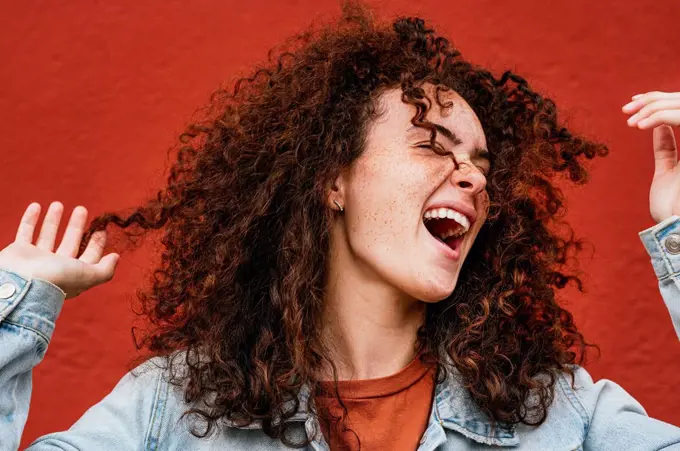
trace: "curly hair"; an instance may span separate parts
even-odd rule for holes
[[[556,373],[573,373],[573,365],[583,363],[588,346],[569,312],[560,305],[554,294],[572,281],[583,292],[580,279],[569,263],[583,246],[563,219],[565,206],[559,178],[578,184],[587,181],[586,161],[608,152],[604,145],[573,134],[558,121],[556,103],[532,90],[525,79],[509,71],[497,77],[465,60],[457,49],[418,18],[399,18],[389,24],[375,20],[360,4],[346,4],[341,20],[308,29],[289,40],[248,77],[237,80],[233,89],[217,89],[200,118],[193,121],[181,136],[166,184],[156,197],[128,213],[106,213],[92,220],[82,241],[81,252],[92,234],[112,224],[134,236],[154,230],[162,230],[162,252],[148,291],[138,290],[141,312],[150,324],[138,346],[168,362],[181,358],[184,371],[172,374],[172,382],[183,388],[189,414],[203,426],[191,430],[197,436],[207,435],[226,422],[246,425],[259,420],[265,433],[288,444],[287,422],[301,407],[297,397],[302,387],[319,388],[318,369],[330,359],[320,340],[331,214],[325,202],[329,183],[361,154],[369,121],[377,118],[376,98],[387,88],[402,88],[402,100],[414,108],[412,123],[428,129],[434,142],[436,131],[424,117],[434,101],[426,96],[423,83],[454,90],[471,105],[481,122],[491,154],[491,171],[488,176],[489,214],[465,262],[455,291],[445,300],[427,306],[425,321],[418,334],[421,344],[438,363],[438,376],[457,370],[475,402],[494,422],[536,424],[543,422],[553,398]]]

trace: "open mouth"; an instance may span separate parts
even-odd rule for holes
[[[448,208],[436,208],[426,211],[423,218],[424,224],[429,233],[436,239],[453,249],[457,249],[462,241],[465,234],[470,229],[470,222],[466,216],[455,210]]]

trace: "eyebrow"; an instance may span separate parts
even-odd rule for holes
[[[463,144],[462,142],[452,131],[438,123],[432,123],[436,130],[449,140],[455,145]],[[479,147],[474,149],[471,158],[480,158],[490,160],[490,152],[486,149]],[[424,128],[413,125],[407,130],[407,134],[408,133],[417,128]]]

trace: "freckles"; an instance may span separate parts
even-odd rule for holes
[[[395,212],[398,212],[399,203],[397,199],[392,198],[389,203],[388,211],[386,216],[385,223],[385,227],[393,229],[395,225],[393,220]]]

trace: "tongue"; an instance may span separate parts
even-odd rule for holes
[[[453,249],[455,248],[455,241],[459,239],[461,237],[450,237],[445,240],[443,240],[443,242]]]

